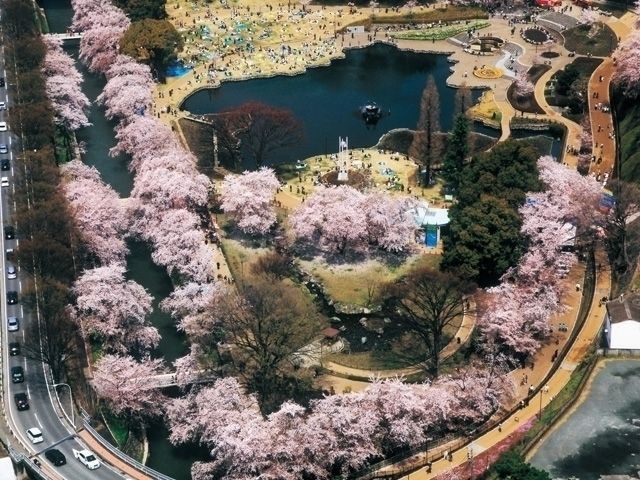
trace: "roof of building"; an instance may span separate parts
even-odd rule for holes
[[[640,321],[640,294],[636,293],[630,293],[632,294],[621,295],[617,298],[608,302],[607,305],[607,310],[611,323],[617,323],[629,320],[635,320]]]
[[[441,226],[449,223],[448,211],[447,209],[433,208],[422,205],[411,209],[410,213],[413,215],[415,221],[418,226],[433,225]]]
[[[640,349],[640,322],[632,320],[625,320],[611,325],[609,348],[612,349],[633,350]]]
[[[336,337],[340,334],[340,330],[330,327],[326,327],[328,328],[323,329],[321,333],[326,338],[332,338]]]

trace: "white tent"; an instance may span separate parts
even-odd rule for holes
[[[640,350],[640,322],[633,320],[626,320],[621,322],[611,324],[610,326],[609,349],[632,350]]]

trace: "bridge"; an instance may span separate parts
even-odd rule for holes
[[[56,33],[48,34],[50,37],[58,39],[64,41],[79,40],[82,38],[82,34],[80,33],[66,32],[68,33]]]
[[[220,378],[220,376],[214,372],[202,370],[195,372],[187,378],[180,382],[177,381],[176,372],[174,372],[147,377],[145,382],[141,387],[142,389],[163,388],[174,386],[205,383],[212,382],[218,378]]]

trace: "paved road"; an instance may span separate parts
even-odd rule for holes
[[[73,458],[72,449],[84,448],[77,439],[71,426],[61,419],[53,406],[53,401],[45,379],[44,367],[42,363],[20,356],[9,356],[7,346],[8,342],[17,341],[23,346],[30,325],[38,319],[23,306],[20,299],[17,305],[7,305],[6,291],[17,291],[20,296],[27,279],[27,273],[16,265],[19,274],[16,279],[7,279],[6,268],[11,262],[5,253],[8,248],[18,248],[19,241],[19,231],[16,239],[5,239],[2,233],[0,244],[0,267],[2,272],[0,276],[0,297],[2,344],[3,382],[5,413],[8,422],[17,438],[9,438],[10,443],[20,451],[24,450],[16,444],[21,444],[29,454],[37,457],[47,471],[47,477],[73,480],[88,479],[99,479],[108,480],[125,478],[104,464],[98,470],[90,471]],[[12,133],[11,119],[7,110],[0,110],[0,121],[6,121],[9,125],[9,131],[0,132],[0,144],[6,145],[9,150],[7,154],[0,154],[1,159],[9,158],[11,163],[10,170],[0,172],[9,182],[9,186],[0,188],[0,222],[3,226],[13,225],[16,205],[12,198],[18,178],[17,173],[21,167],[16,142],[17,137]],[[54,445],[67,456],[67,464],[57,468],[52,467],[41,453]],[[26,411],[18,411],[14,402],[14,393],[25,392],[29,396],[30,409]],[[26,436],[26,429],[36,427],[42,429],[44,441],[37,445],[32,445]],[[10,367],[22,365],[25,371],[25,382],[13,384],[10,378]],[[18,332],[8,332],[6,316],[15,316],[19,318],[20,327]],[[13,78],[11,74],[7,77],[4,61],[4,47],[0,53],[0,75],[9,81]],[[8,96],[9,88],[0,88],[0,99],[10,108],[11,100]]]

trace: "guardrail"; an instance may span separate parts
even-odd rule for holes
[[[138,461],[132,458],[115,447],[110,443],[91,426],[92,417],[83,409],[81,409],[82,422],[84,427],[91,435],[91,436],[114,455],[124,462],[130,465],[154,479],[161,480],[175,480],[174,478],[163,474],[142,464]]]

